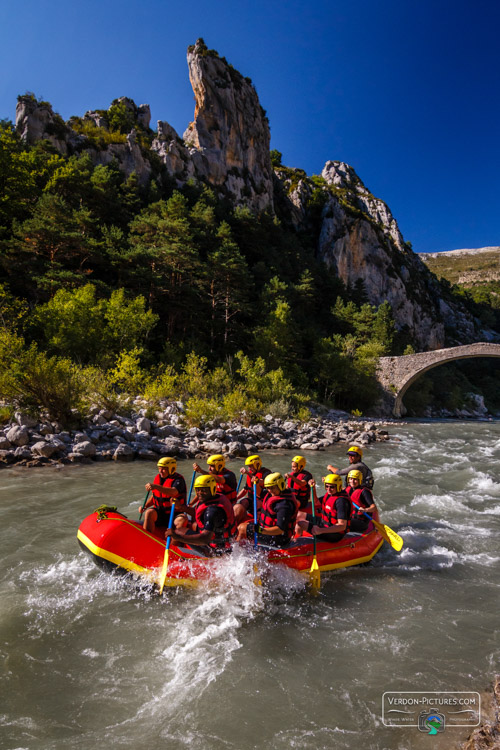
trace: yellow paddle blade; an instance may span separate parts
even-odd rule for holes
[[[312,564],[309,572],[310,582],[313,590],[318,591],[321,585],[321,578],[320,571],[317,560],[316,556],[314,556]]]
[[[253,578],[254,585],[258,586],[262,586],[262,580],[261,580],[257,565],[255,563],[253,567],[254,573],[254,580]]]
[[[399,536],[396,532],[386,525],[377,522],[373,520],[374,525],[384,538],[396,551],[400,551],[402,549],[404,542],[401,536]]]
[[[167,571],[168,567],[169,551],[170,550],[166,549],[164,559],[162,570],[159,583],[159,594],[161,597],[166,579]]]

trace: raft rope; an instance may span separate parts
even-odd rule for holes
[[[107,512],[117,512],[117,506],[111,506],[104,504],[93,511],[97,514],[97,522],[107,519]]]

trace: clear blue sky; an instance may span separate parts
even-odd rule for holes
[[[107,108],[114,97],[125,95],[151,106],[153,128],[159,118],[169,121],[181,135],[193,116],[194,103],[186,66],[186,48],[200,36],[245,75],[251,77],[271,123],[272,148],[282,150],[285,165],[304,168],[310,175],[319,173],[327,159],[342,160],[352,165],[372,192],[388,203],[405,237],[418,253],[500,244],[500,68],[498,52],[500,0],[466,0],[253,0],[168,2],[164,0],[3,0],[0,6],[0,118],[15,119],[16,96],[29,90],[49,101],[65,119],[94,108]]]

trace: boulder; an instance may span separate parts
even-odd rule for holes
[[[54,454],[58,452],[58,447],[53,443],[46,441],[40,441],[31,446],[31,452],[36,456],[42,456],[47,458],[51,458]]]
[[[28,460],[32,458],[31,449],[26,446],[18,446],[14,451],[14,455],[17,460]]]
[[[15,419],[20,426],[24,426],[30,428],[36,427],[38,423],[37,419],[18,411],[14,415]]]
[[[172,425],[166,425],[155,430],[156,435],[160,437],[181,437],[181,432],[176,426]],[[191,434],[191,431],[188,431],[188,434]],[[202,434],[200,430],[200,434]]]
[[[243,442],[237,441],[233,441],[228,443],[225,447],[228,453],[234,456],[241,457],[245,457],[249,454]]]
[[[305,442],[307,443],[303,443],[299,446],[301,450],[312,450],[316,451],[320,449],[320,447],[317,443]]]
[[[213,454],[221,454],[224,448],[224,444],[220,442],[216,441],[203,441],[201,445],[202,450],[208,453]]]
[[[95,456],[96,452],[96,446],[91,441],[87,440],[82,442],[76,443],[73,447],[73,453],[78,454],[82,456],[87,457]]]
[[[118,461],[132,461],[135,456],[135,451],[130,445],[126,444],[120,444],[116,449],[113,455],[113,460]]]
[[[6,435],[7,440],[14,445],[19,446],[24,446],[28,444],[30,439],[28,428],[25,426],[12,426],[8,431]]]
[[[12,449],[12,445],[8,439],[6,437],[0,436],[0,450],[4,451],[8,451]]]
[[[136,427],[139,432],[145,432],[149,434],[151,431],[151,422],[147,417],[142,417],[136,420]]]

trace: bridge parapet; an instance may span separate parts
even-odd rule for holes
[[[409,355],[380,358],[377,370],[377,378],[384,392],[384,401],[388,410],[392,405],[392,415],[399,417],[406,413],[402,401],[404,394],[413,382],[425,372],[448,361],[479,357],[500,357],[500,344],[485,342],[471,344]]]

